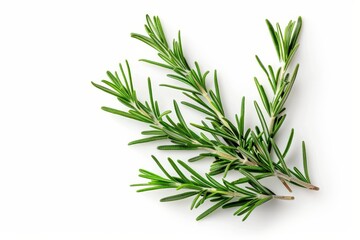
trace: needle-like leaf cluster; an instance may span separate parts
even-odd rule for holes
[[[142,192],[163,189],[172,188],[178,190],[185,190],[182,193],[166,197],[160,200],[162,202],[168,202],[193,197],[193,200],[191,204],[191,209],[197,208],[207,200],[214,202],[213,206],[208,209],[197,217],[197,221],[205,217],[220,207],[225,208],[232,208],[237,207],[237,210],[233,214],[239,216],[244,214],[244,221],[256,207],[274,198],[282,198],[291,199],[293,197],[277,196],[270,190],[262,185],[254,178],[249,178],[248,182],[252,187],[248,187],[246,189],[239,187],[234,183],[231,183],[223,179],[221,184],[207,173],[204,177],[185,163],[185,162],[178,160],[178,164],[190,174],[188,178],[171,158],[168,159],[169,163],[177,174],[177,176],[172,176],[161,164],[153,155],[152,157],[165,176],[163,177],[140,168],[140,177],[150,180],[149,182],[141,184],[135,184],[131,186],[144,187],[137,192]],[[246,175],[248,173],[242,172]]]
[[[223,105],[216,71],[212,74],[213,88],[209,87],[208,81],[210,72],[201,70],[199,63],[195,62],[193,68],[187,61],[184,55],[180,32],[176,40],[169,44],[163,30],[159,17],[151,18],[147,15],[145,28],[147,35],[133,33],[132,37],[145,43],[156,51],[161,60],[157,61],[145,59],[140,60],[170,70],[167,76],[176,82],[160,85],[181,91],[189,99],[180,103],[203,114],[205,119],[197,123],[187,123],[176,100],[173,101],[174,113],[169,110],[161,111],[158,103],[154,98],[150,79],[148,78],[149,100],[144,102],[139,100],[134,89],[129,65],[126,60],[126,70],[120,63],[120,73],[107,73],[109,80],[103,80],[103,85],[93,83],[94,86],[116,97],[129,110],[125,111],[103,106],[103,110],[148,124],[149,129],[142,132],[144,138],[130,142],[129,145],[167,139],[171,144],[158,146],[159,150],[199,150],[203,152],[191,158],[189,162],[199,161],[205,158],[213,158],[209,172],[203,176],[182,161],[177,162],[191,175],[187,178],[174,161],[169,158],[169,163],[178,176],[173,176],[167,172],[157,159],[153,158],[165,176],[165,178],[145,170],[140,170],[140,177],[148,179],[149,183],[132,185],[136,186],[147,186],[142,191],[170,188],[188,191],[162,199],[162,201],[174,201],[194,196],[191,209],[196,208],[207,200],[214,202],[213,206],[200,215],[198,221],[219,208],[240,207],[234,215],[244,215],[244,221],[254,209],[267,201],[274,199],[291,200],[292,196],[278,196],[258,181],[263,178],[276,177],[291,192],[289,183],[316,191],[319,188],[311,184],[308,171],[305,143],[302,144],[304,173],[295,167],[291,169],[287,166],[286,161],[292,142],[294,134],[294,129],[290,132],[286,146],[282,151],[277,144],[275,137],[286,119],[285,104],[293,86],[299,69],[299,64],[289,73],[290,64],[299,46],[298,40],[302,24],[301,16],[297,21],[290,21],[283,33],[278,23],[275,28],[270,22],[266,20],[280,63],[279,67],[269,65],[265,66],[257,55],[256,59],[264,73],[270,86],[271,94],[267,93],[264,87],[255,76],[254,80],[262,103],[262,109],[256,100],[254,106],[259,119],[259,125],[255,125],[253,129],[245,127],[245,97],[242,98],[240,111],[235,117],[234,122],[226,117]],[[232,182],[225,181],[227,173],[231,170],[238,172],[239,178]],[[222,174],[223,178],[222,183],[218,182],[212,175]],[[244,187],[239,185],[249,185]]]

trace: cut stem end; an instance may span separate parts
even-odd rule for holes
[[[313,186],[308,189],[318,191],[320,190],[320,188],[316,186]]]
[[[280,196],[274,195],[273,197],[274,199],[285,200],[293,200],[296,198],[293,196]]]

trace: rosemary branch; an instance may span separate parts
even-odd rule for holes
[[[293,200],[294,196],[282,196],[276,195],[267,188],[263,186],[256,180],[250,180],[254,188],[250,189],[245,189],[237,186],[223,179],[223,183],[218,182],[207,173],[205,178],[199,174],[185,163],[179,160],[178,164],[182,166],[187,172],[191,174],[190,178],[185,175],[171,158],[167,158],[170,164],[178,176],[172,176],[161,164],[154,156],[151,156],[166,177],[163,177],[148,171],[140,169],[140,177],[150,180],[146,183],[136,184],[130,185],[137,187],[146,187],[138,190],[138,192],[142,192],[169,188],[173,188],[177,190],[189,190],[178,194],[166,197],[160,200],[162,202],[176,201],[195,196],[191,205],[191,209],[200,207],[207,199],[215,203],[213,206],[198,216],[196,220],[200,220],[221,207],[224,208],[241,207],[233,214],[239,216],[244,215],[243,222],[248,217],[255,208],[272,199],[283,200]]]
[[[163,150],[192,150],[196,149],[208,151],[208,155],[202,156],[214,156],[231,161],[237,160],[242,161],[229,147],[218,141],[212,141],[203,134],[197,134],[188,127],[180,110],[176,101],[174,101],[174,108],[178,120],[177,124],[169,115],[172,111],[168,110],[161,112],[158,105],[158,102],[154,100],[152,89],[151,80],[148,79],[149,96],[150,96],[149,102],[141,102],[137,97],[136,92],[133,87],[131,72],[128,62],[126,61],[126,72],[120,63],[120,74],[108,72],[107,74],[111,81],[103,80],[102,82],[108,86],[106,87],[92,82],[94,86],[117,97],[119,101],[130,109],[127,113],[123,111],[107,107],[102,107],[102,109],[108,112],[146,123],[154,130],[144,131],[142,135],[152,135],[149,137],[133,141],[128,144],[130,145],[165,139],[170,139],[174,145],[167,145],[157,147]]]
[[[144,102],[140,101],[133,86],[131,71],[127,60],[125,69],[120,63],[120,72],[106,72],[110,80],[103,80],[103,85],[92,83],[95,87],[114,96],[130,110],[124,111],[107,107],[101,107],[105,111],[145,123],[151,128],[141,133],[147,137],[129,143],[129,145],[168,139],[173,144],[158,146],[159,150],[203,150],[204,152],[190,159],[189,162],[197,161],[207,157],[216,158],[210,167],[210,172],[203,177],[182,161],[177,162],[191,174],[191,180],[185,176],[170,158],[169,162],[180,177],[171,176],[154,156],[153,158],[166,177],[164,178],[145,170],[140,170],[140,177],[150,179],[149,183],[132,185],[148,187],[138,191],[146,191],[166,188],[187,189],[192,191],[161,199],[164,201],[172,201],[195,196],[192,207],[198,207],[207,199],[217,203],[202,214],[197,219],[199,220],[221,207],[225,208],[241,206],[234,215],[245,215],[244,221],[255,208],[272,199],[291,200],[293,196],[278,196],[261,184],[258,180],[269,177],[277,177],[290,192],[291,190],[287,182],[313,190],[319,190],[310,181],[307,165],[306,147],[303,141],[302,146],[304,174],[294,166],[293,170],[287,167],[285,159],[291,145],[294,133],[292,128],[285,150],[281,151],[277,145],[275,137],[282,125],[286,117],[284,106],[296,79],[299,66],[298,64],[291,75],[288,71],[290,64],[299,46],[298,39],[302,24],[300,16],[297,22],[290,21],[283,34],[278,23],[275,29],[270,22],[266,20],[277,53],[281,64],[275,73],[274,68],[270,65],[266,68],[257,55],[256,59],[266,75],[273,93],[271,101],[257,78],[254,78],[263,106],[269,117],[268,123],[258,103],[254,100],[254,105],[261,125],[245,130],[245,97],[242,98],[240,113],[235,116],[236,126],[226,117],[221,98],[216,69],[213,76],[214,89],[207,87],[207,77],[210,71],[202,72],[197,62],[191,68],[184,56],[180,33],[177,40],[173,40],[172,47],[167,41],[159,18],[146,16],[147,23],[145,27],[148,36],[134,33],[131,36],[147,44],[156,50],[163,62],[141,59],[142,61],[171,70],[167,76],[180,82],[188,87],[166,84],[160,85],[182,91],[192,102],[183,101],[182,104],[206,115],[206,121],[201,121],[201,124],[190,123],[191,128],[186,122],[176,101],[173,102],[176,120],[172,119],[170,110],[161,111],[158,102],[154,99],[150,77],[148,78],[149,100]],[[222,185],[210,176],[223,173],[225,178],[229,170],[235,170],[243,176],[230,183],[224,179]],[[237,185],[246,183],[252,185],[245,190]],[[193,131],[192,127],[198,128],[198,133]],[[211,139],[203,133],[211,134]],[[274,161],[275,155],[279,161]]]
[[[194,124],[190,124],[193,126],[223,138],[226,143],[233,147],[238,148],[234,151],[238,159],[228,158],[224,157],[215,161],[211,168],[211,174],[215,174],[225,172],[224,177],[229,169],[238,169],[241,165],[250,166],[258,166],[263,163],[257,159],[248,158],[244,151],[258,151],[258,149],[252,149],[252,143],[254,139],[248,138],[250,129],[244,134],[244,103],[242,103],[242,108],[240,117],[236,116],[238,129],[226,118],[222,104],[216,70],[214,73],[214,91],[206,86],[206,78],[209,72],[202,73],[199,64],[195,61],[195,68],[192,69],[184,56],[180,32],[178,35],[178,41],[174,40],[172,49],[168,43],[158,16],[152,19],[147,15],[145,28],[148,36],[132,33],[131,36],[147,44],[158,51],[158,55],[165,63],[144,59],[142,61],[172,70],[174,74],[168,74],[169,77],[177,80],[191,87],[193,89],[187,89],[177,86],[165,84],[160,85],[173,88],[180,90],[197,104],[197,106],[192,103],[186,102],[181,102],[185,105],[208,115],[207,119],[211,121],[212,128],[207,126],[203,121],[202,125]],[[285,109],[284,106],[286,100],[289,95],[295,80],[298,69],[297,65],[291,78],[287,70],[299,46],[298,39],[302,24],[301,16],[296,23],[290,20],[283,37],[279,23],[276,32],[268,20],[266,22],[272,37],[282,65],[275,75],[271,65],[268,72],[257,55],[256,58],[259,64],[266,74],[274,93],[273,102],[269,101],[263,87],[255,77],[255,82],[265,108],[270,117],[269,128],[257,103],[255,101],[255,107],[262,125],[263,131],[258,131],[259,141],[264,141],[270,155],[272,140],[282,125],[286,117],[283,113]],[[281,167],[278,163],[270,163],[274,165],[276,170],[267,169],[274,173],[272,176],[278,176],[281,172],[288,175],[288,179],[281,178],[280,181],[291,191],[290,187],[285,182],[285,180],[310,189],[317,190],[316,186],[311,185],[309,179],[307,179],[301,174],[296,173],[291,176],[291,171],[285,166]],[[286,156],[287,151],[283,154],[282,159]],[[287,149],[292,145],[290,140]],[[293,129],[291,135],[291,141],[293,135]],[[285,160],[280,163],[285,164]],[[261,138],[264,134],[265,139]],[[271,158],[267,161],[273,161]]]

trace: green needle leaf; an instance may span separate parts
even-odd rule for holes
[[[245,123],[244,125],[245,119],[245,97],[243,97],[241,103],[241,107],[239,121],[239,127],[238,125],[239,131],[241,136],[244,136],[244,132],[245,126],[244,127]]]
[[[187,198],[188,198],[197,194],[199,193],[194,191],[192,192],[187,192],[175,195],[174,195],[160,199],[160,202],[167,202],[181,200]]]
[[[294,48],[296,44],[301,30],[302,24],[302,20],[301,16],[299,16],[297,22],[295,29],[292,35],[290,46],[290,49],[293,49]]]
[[[262,192],[263,193],[270,195],[272,195],[272,193],[265,187],[251,174],[244,170],[240,168],[239,171],[240,172],[259,188]]]
[[[243,217],[242,221],[245,221],[249,216],[255,208],[272,199],[270,198],[264,198],[262,199],[261,199],[254,204],[248,211],[244,218]]]
[[[209,156],[204,155],[200,155],[198,156],[193,157],[189,159],[188,158],[188,162],[195,162],[203,159]]]
[[[91,82],[93,86],[94,86],[99,89],[105,92],[115,96],[118,97],[120,97],[119,93],[116,92],[108,88],[102,86],[93,82]]]
[[[304,140],[302,143],[302,148],[303,160],[303,164],[305,176],[307,180],[310,184],[310,181],[311,183],[308,171],[307,157],[306,152],[306,148]]]
[[[135,116],[129,113],[119,110],[107,107],[102,107],[101,109],[107,112],[129,118],[144,122],[149,123],[151,123],[151,121],[145,118],[141,118],[140,116]]]
[[[282,154],[281,153],[281,152],[273,139],[271,139],[271,142],[277,156],[281,164],[285,170],[287,175],[290,176],[291,176],[291,174],[286,164]]]
[[[264,107],[268,114],[268,115],[272,115],[271,114],[270,104],[268,98],[262,85],[260,85],[256,77],[254,79],[260,96],[262,100]]]
[[[190,167],[184,162],[180,160],[178,160],[178,163],[183,167],[190,173],[200,181],[209,186],[211,186],[211,183],[204,178],[193,169]]]
[[[197,217],[196,220],[198,221],[204,218],[213,212],[217,209],[221,207],[232,199],[233,198],[225,198],[225,199],[219,202],[208,209]]]
[[[170,158],[168,158],[168,160],[171,165],[175,171],[176,171],[180,178],[186,182],[190,182],[190,181],[181,171],[177,166],[174,161]]]
[[[279,44],[278,40],[277,35],[273,26],[270,21],[266,19],[266,23],[267,25],[272,39],[278,56],[278,57],[280,61],[280,53]]]
[[[164,136],[157,136],[146,138],[135,140],[128,143],[128,145],[133,145],[142,143],[146,143],[148,142],[161,140],[168,139],[168,136],[166,135],[162,135]]]
[[[264,116],[261,111],[259,106],[255,100],[254,102],[254,106],[255,104],[256,111],[260,120],[261,125],[267,139],[269,138],[269,132],[268,127],[265,120]]]
[[[294,129],[291,129],[290,135],[286,146],[284,151],[282,155],[283,157],[284,159],[287,154],[289,150],[293,139],[294,133]]]
[[[194,150],[198,148],[196,147],[189,146],[183,145],[163,145],[158,147],[159,150]]]
[[[166,84],[160,84],[160,86],[171,88],[182,91],[193,93],[197,94],[197,92],[190,89],[185,88],[172,85]]]
[[[145,59],[140,59],[139,61],[145,62],[151,64],[161,67],[169,69],[173,69],[172,67],[166,64],[160,63],[158,62]]]

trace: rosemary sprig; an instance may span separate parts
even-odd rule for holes
[[[191,204],[191,209],[197,208],[203,204],[207,200],[214,202],[214,205],[205,211],[196,218],[196,220],[200,220],[207,216],[219,208],[228,208],[239,207],[234,213],[234,215],[239,216],[244,215],[243,222],[248,217],[255,208],[272,199],[287,200],[293,200],[294,196],[280,196],[276,195],[270,190],[262,185],[254,178],[250,177],[249,183],[251,184],[252,188],[245,189],[237,186],[223,179],[223,183],[218,182],[207,173],[204,178],[183,161],[178,160],[178,164],[190,174],[190,178],[186,176],[172,159],[168,158],[170,164],[178,176],[172,176],[161,164],[154,156],[151,156],[166,177],[163,177],[146,170],[140,169],[140,177],[150,180],[148,183],[136,184],[130,185],[137,187],[146,187],[136,191],[141,192],[164,189],[171,188],[178,190],[187,190],[179,194],[166,197],[160,200],[162,202],[167,202],[180,200],[191,197],[195,197],[194,198]],[[242,172],[246,175],[248,173]]]
[[[191,174],[191,180],[185,176],[170,158],[169,162],[180,177],[176,177],[169,175],[154,156],[153,158],[167,178],[140,169],[141,176],[152,181],[135,186],[149,186],[139,191],[146,191],[166,188],[191,189],[191,191],[166,198],[161,201],[176,200],[196,196],[192,206],[198,206],[208,199],[217,203],[198,217],[200,219],[206,216],[218,208],[223,207],[242,206],[234,215],[245,215],[244,219],[258,206],[271,199],[294,199],[287,196],[277,196],[257,180],[269,177],[277,177],[285,186],[290,191],[289,183],[317,191],[318,187],[311,184],[307,167],[306,151],[304,141],[302,145],[304,173],[295,167],[292,171],[287,167],[285,159],[290,148],[294,133],[293,128],[290,134],[288,142],[283,152],[277,147],[275,136],[279,131],[286,117],[284,105],[289,95],[295,80],[299,66],[295,67],[293,74],[288,73],[288,69],[299,45],[298,40],[302,22],[300,17],[297,22],[290,21],[283,34],[280,26],[276,24],[276,30],[267,19],[267,22],[281,65],[275,73],[272,66],[265,67],[257,55],[256,59],[267,76],[273,95],[271,102],[259,80],[255,79],[255,83],[259,92],[264,108],[270,118],[268,123],[259,105],[255,100],[254,105],[260,121],[260,127],[245,130],[245,97],[242,98],[240,114],[235,116],[236,124],[234,124],[226,117],[221,98],[216,70],[213,75],[214,89],[207,87],[207,78],[209,71],[203,72],[197,62],[191,67],[184,56],[181,39],[179,31],[178,39],[173,41],[172,45],[168,44],[160,21],[158,17],[151,18],[147,15],[145,28],[148,36],[133,33],[132,36],[154,48],[163,62],[142,59],[142,61],[168,69],[172,71],[168,76],[188,86],[187,87],[167,84],[161,85],[182,91],[192,102],[185,101],[181,103],[206,115],[206,121],[201,121],[201,124],[187,124],[176,101],[174,99],[174,111],[177,119],[173,118],[170,110],[161,111],[158,103],[154,98],[150,79],[148,78],[149,100],[144,102],[140,101],[133,86],[133,82],[129,65],[126,60],[126,70],[120,63],[120,73],[106,72],[110,80],[102,80],[104,85],[93,83],[94,86],[116,97],[129,111],[124,111],[103,106],[103,110],[148,124],[150,129],[142,132],[145,138],[130,142],[129,145],[167,139],[171,141],[172,145],[162,145],[157,149],[166,150],[204,150],[201,154],[190,159],[190,163],[208,157],[212,157],[216,160],[211,164],[210,172],[203,177],[180,160],[179,164]],[[239,179],[230,183],[224,180],[222,185],[210,176],[224,172],[224,179],[228,171],[233,169],[242,175]],[[246,190],[236,185],[245,183],[250,184]],[[191,127],[196,127],[198,131],[193,131]],[[203,133],[209,133],[211,138]],[[275,155],[278,161],[273,161]]]
[[[286,117],[284,106],[294,84],[299,68],[299,64],[297,64],[291,75],[288,71],[288,69],[299,46],[298,39],[302,26],[302,20],[300,16],[296,22],[290,20],[283,34],[280,26],[277,22],[275,31],[275,29],[269,20],[265,20],[271,36],[281,65],[275,73],[274,68],[270,65],[266,68],[258,56],[256,56],[256,59],[267,78],[273,93],[271,102],[265,91],[263,85],[261,85],[255,76],[254,80],[264,107],[270,119],[268,124],[266,124],[263,114],[257,102],[255,100],[254,104],[262,126],[263,132],[267,133],[264,140],[265,145],[270,152],[273,146],[278,159],[277,166],[279,166],[276,175],[288,189],[290,192],[291,190],[285,181],[290,178],[290,182],[312,189],[317,190],[319,188],[310,184],[310,178],[306,177],[295,167],[293,172],[286,166],[285,157],[291,145],[294,133],[294,129],[291,130],[287,146],[283,153],[280,151],[274,140],[275,135],[279,130],[284,122]],[[303,164],[305,173],[308,173],[306,158],[304,158]],[[303,141],[303,155],[306,156],[305,144]]]
[[[285,109],[284,105],[294,83],[298,69],[298,64],[291,77],[287,70],[299,46],[298,39],[302,24],[301,16],[298,20],[295,27],[295,22],[291,21],[286,28],[284,36],[278,23],[276,32],[270,22],[266,21],[275,45],[280,60],[284,65],[274,74],[273,67],[269,66],[268,72],[257,55],[256,58],[261,67],[265,72],[274,91],[273,101],[269,101],[263,87],[255,77],[255,82],[264,106],[270,117],[270,122],[268,126],[258,103],[254,102],[262,127],[262,131],[255,127],[256,134],[251,134],[251,128],[244,132],[245,104],[245,97],[242,101],[240,115],[236,117],[237,127],[226,118],[222,104],[216,71],[214,71],[214,90],[208,88],[206,82],[209,71],[202,72],[198,63],[195,61],[195,68],[190,67],[183,53],[181,37],[179,31],[178,40],[173,40],[172,48],[168,43],[158,16],[152,19],[147,15],[145,28],[148,36],[132,33],[131,36],[147,44],[156,50],[163,63],[146,59],[140,60],[172,70],[174,74],[168,74],[169,77],[179,81],[191,87],[191,89],[165,84],[160,85],[180,90],[195,103],[184,101],[183,104],[207,115],[207,119],[212,123],[209,127],[204,121],[201,125],[192,123],[191,125],[210,133],[214,136],[221,137],[231,147],[235,147],[236,159],[217,158],[211,166],[210,171],[212,175],[225,172],[224,177],[230,169],[238,169],[244,167],[248,170],[265,173],[271,172],[291,191],[286,181],[314,190],[319,189],[310,183],[296,167],[293,172],[287,168],[284,159],[291,145],[294,132],[292,131],[286,149],[282,155],[276,154],[279,159],[278,163],[273,163],[272,157],[266,157],[270,152],[273,138],[282,125],[286,117],[283,113]],[[259,145],[253,144],[257,142],[263,142],[268,151],[259,152]],[[262,169],[256,168],[248,168],[248,166],[258,166]],[[194,160],[201,159],[201,155]],[[276,166],[271,169],[271,165]]]
[[[146,59],[139,59],[142,61],[172,70],[173,74],[168,74],[167,76],[189,86],[191,89],[168,84],[160,84],[163,86],[180,90],[188,97],[194,101],[197,105],[184,101],[183,104],[198,111],[205,113],[210,121],[218,127],[223,126],[225,127],[221,131],[234,136],[234,139],[224,138],[229,143],[235,142],[235,146],[241,137],[237,129],[225,116],[223,105],[221,99],[218,81],[217,78],[217,72],[214,70],[214,82],[215,90],[209,89],[207,86],[206,82],[209,71],[202,72],[198,63],[195,61],[195,67],[191,68],[184,56],[180,31],[178,33],[178,40],[173,39],[172,48],[166,39],[160,19],[154,16],[153,21],[147,14],[146,18],[147,24],[144,26],[148,36],[135,33],[130,34],[132,37],[141,41],[147,44],[153,48],[158,52],[158,56],[165,62],[163,63]]]
[[[174,145],[163,145],[158,147],[158,149],[165,150],[193,150],[195,149],[204,150],[208,153],[203,153],[200,157],[212,156],[223,159],[234,160],[238,159],[236,153],[234,153],[235,148],[230,147],[221,142],[218,138],[211,140],[202,133],[197,134],[187,125],[176,101],[173,102],[177,120],[174,119],[169,115],[172,111],[168,110],[161,112],[157,102],[154,98],[150,79],[148,79],[149,101],[142,102],[138,99],[135,91],[133,85],[130,68],[126,60],[126,72],[120,63],[120,74],[107,72],[110,81],[105,80],[101,81],[107,86],[91,83],[96,87],[108,93],[117,97],[122,104],[129,108],[128,113],[117,109],[106,107],[101,107],[105,111],[142,122],[149,124],[151,129],[141,133],[148,137],[130,142],[129,145],[142,143],[160,140],[169,139]]]

